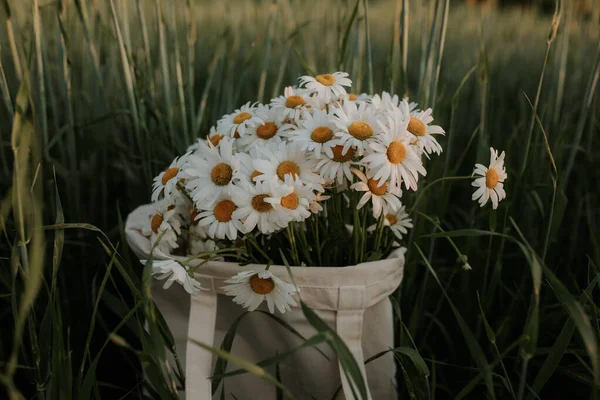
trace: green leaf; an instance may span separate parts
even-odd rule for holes
[[[220,349],[230,354],[232,348],[234,339],[239,325],[245,316],[250,314],[246,310],[236,318],[231,325],[228,330],[224,337]],[[227,368],[227,363],[228,359],[220,357],[217,360],[215,365],[211,384],[212,386],[212,394],[214,395],[218,388],[224,374]]]

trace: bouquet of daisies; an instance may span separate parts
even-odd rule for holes
[[[277,284],[283,297],[278,303],[286,306],[294,301],[288,296],[294,289],[269,274],[269,265],[277,263],[299,266],[341,266],[382,259],[401,249],[399,241],[413,225],[401,200],[404,191],[417,191],[420,178],[428,173],[422,160],[443,151],[435,135],[443,135],[445,130],[433,124],[432,109],[419,110],[416,104],[385,92],[373,95],[348,93],[351,83],[347,73],[336,73],[301,77],[299,87],[287,87],[283,95],[271,100],[270,104],[248,103],[220,119],[205,139],[200,139],[154,179],[152,198],[155,212],[149,217],[143,234],[151,240],[156,258],[152,271],[161,279],[167,279],[166,287],[177,281],[193,294],[202,289],[193,276],[194,269],[168,258],[173,255],[209,260],[217,258],[266,265],[266,270],[255,274],[244,273],[230,280],[232,294],[236,294],[236,287],[248,281],[255,293],[270,292]]]

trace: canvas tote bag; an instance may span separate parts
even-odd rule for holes
[[[392,305],[388,297],[400,284],[403,276],[404,258],[401,254],[394,258],[344,267],[292,267],[292,273],[300,291],[299,295],[344,341],[360,366],[363,378],[368,385],[370,399],[396,399],[395,378],[396,369],[393,356],[390,352],[364,365],[370,357],[394,347]],[[217,357],[193,343],[190,339],[219,348],[234,321],[247,310],[236,304],[221,289],[227,279],[244,270],[264,270],[264,265],[240,265],[227,262],[210,262],[198,270],[195,277],[205,289],[197,296],[191,296],[179,285],[175,284],[167,290],[163,289],[161,281],[154,281],[152,293],[154,301],[163,315],[176,341],[178,354],[186,367],[186,383],[185,398],[189,400],[220,399],[220,389],[212,396],[210,377],[213,373]],[[299,399],[354,399],[350,385],[337,361],[335,353],[324,343],[318,346],[322,353],[309,346],[280,361],[280,381]],[[301,345],[303,340],[269,317],[265,301],[258,309],[266,313],[254,312],[246,314],[239,323],[231,353],[254,363],[285,352]],[[225,399],[236,398],[240,400],[275,399],[276,390],[273,385],[251,374],[247,373],[224,379]],[[151,249],[150,240],[142,235],[141,226],[154,211],[147,205],[134,210],[127,218],[126,232],[129,245],[140,259],[147,259]],[[275,314],[306,339],[317,333],[306,320],[299,306],[281,314]],[[270,271],[286,282],[291,282],[287,270],[282,266],[271,266]],[[266,371],[275,376],[275,366],[269,366]],[[229,362],[228,371],[238,368]]]

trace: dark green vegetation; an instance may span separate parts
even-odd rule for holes
[[[433,108],[437,123],[445,127],[444,153],[430,164],[421,191],[430,184],[413,213],[415,225],[407,242],[409,260],[397,304],[398,359],[404,368],[399,378],[399,393],[420,398],[596,398],[600,383],[598,284],[600,263],[600,175],[598,76],[600,69],[599,3],[587,15],[565,1],[555,14],[449,6],[449,1],[373,1],[364,12],[367,1],[337,1],[219,2],[123,0],[30,1],[0,0],[0,328],[0,378],[10,395],[43,398],[137,397],[145,387],[151,397],[164,399],[178,380],[165,377],[162,325],[149,300],[143,266],[129,255],[119,224],[133,207],[149,201],[151,178],[224,113],[249,100],[267,100],[302,74],[346,69],[360,92],[391,90]],[[495,213],[472,202],[468,180],[433,182],[442,177],[469,175],[475,162],[488,163],[490,145],[507,152],[508,197]],[[142,334],[144,320],[149,319],[150,335]],[[467,256],[473,271],[462,271]],[[142,364],[151,380],[142,382]],[[275,366],[266,369],[275,377]]]

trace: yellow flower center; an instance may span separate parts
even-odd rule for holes
[[[424,136],[426,132],[426,127],[424,123],[420,120],[412,116],[411,115],[410,120],[407,129],[409,132],[416,136]]]
[[[278,177],[282,180],[284,180],[285,175],[290,174],[291,174],[294,179],[300,174],[300,170],[298,166],[295,162],[291,161],[282,161],[284,162],[280,163],[277,169],[277,173]]]
[[[315,142],[320,143],[324,143],[332,139],[333,135],[333,131],[329,128],[324,126],[320,126],[313,130],[311,134],[311,139]]]
[[[211,176],[212,181],[215,185],[220,186],[225,186],[231,181],[233,172],[231,167],[227,164],[223,163],[219,163],[212,169]]]
[[[497,172],[495,169],[491,168],[487,171],[486,176],[486,184],[487,188],[492,189],[498,184],[499,177]]]
[[[294,95],[293,95],[286,98],[285,106],[288,108],[295,108],[299,106],[306,104],[306,102],[302,96]]]
[[[270,197],[268,194],[260,194],[254,196],[251,203],[253,208],[257,211],[262,213],[270,211],[272,209],[272,205],[269,203],[264,201],[265,198]]]
[[[349,100],[353,101],[357,100],[357,95],[352,93],[350,93],[349,96]]]
[[[255,178],[261,175],[262,175],[264,174],[256,170],[254,170],[251,174],[251,179],[254,183],[255,182],[254,179]]]
[[[162,177],[162,184],[164,185],[170,180],[174,177],[176,176],[179,171],[179,169],[177,168],[170,168],[166,170]]]
[[[249,119],[253,117],[252,116],[250,113],[246,112],[241,112],[235,116],[233,120],[234,124],[240,124]]]
[[[224,135],[216,134],[208,138],[208,139],[211,143],[215,147],[219,145],[220,141],[223,139]]]
[[[367,183],[368,187],[371,192],[372,193],[378,196],[382,196],[386,192],[387,188],[387,184],[385,183],[384,182],[381,186],[377,186],[379,185],[379,180],[371,179],[369,179]]]
[[[250,277],[249,282],[251,288],[255,293],[263,295],[270,293],[274,289],[275,285],[272,278],[261,278],[257,275],[259,274],[255,274]]]
[[[395,225],[397,223],[397,219],[395,215],[387,213],[385,217],[386,218],[390,225]]]
[[[393,164],[398,164],[405,160],[407,154],[407,150],[404,144],[400,142],[392,142],[388,147],[386,152],[388,160]]]
[[[232,200],[223,200],[216,204],[213,213],[217,221],[222,222],[227,222],[231,221],[233,212],[234,212],[236,207]]]
[[[336,81],[335,77],[331,74],[323,74],[321,75],[317,75],[315,78],[318,82],[322,84],[322,85],[329,86],[333,85]]]
[[[373,135],[373,131],[372,127],[368,124],[363,122],[358,121],[351,124],[348,129],[349,133],[355,138],[359,140],[365,140],[369,138]]]
[[[266,122],[265,124],[259,126],[256,131],[257,136],[262,139],[267,140],[273,137],[277,134],[277,127],[274,123],[270,122]]]
[[[349,148],[345,154],[342,154],[343,149],[343,145],[337,145],[332,148],[333,156],[332,160],[341,163],[350,161],[353,157],[355,152],[355,148]]]
[[[151,228],[154,233],[157,234],[160,227],[163,221],[163,216],[160,214],[156,214],[152,217],[151,222]]]
[[[286,208],[291,210],[295,210],[298,206],[299,204],[299,200],[298,196],[294,193],[291,193],[281,198],[281,205]]]

